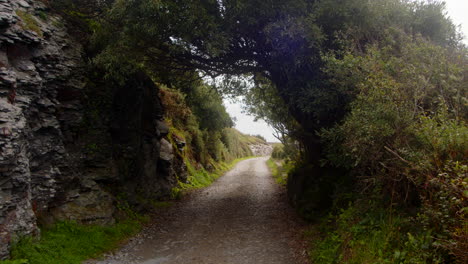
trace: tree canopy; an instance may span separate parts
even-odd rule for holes
[[[337,87],[326,74],[324,55],[333,54],[340,58],[350,51],[361,53],[366,51],[369,45],[394,41],[395,46],[402,45],[398,41],[398,35],[421,36],[439,45],[454,47],[458,45],[459,37],[452,22],[444,16],[442,2],[409,2],[398,0],[378,0],[374,1],[360,0],[323,0],[319,1],[303,0],[141,0],[117,0],[114,4],[94,38],[95,46],[102,50],[95,60],[108,69],[109,74],[132,70],[135,66],[148,68],[153,72],[160,72],[159,76],[180,75],[195,70],[206,76],[252,74],[269,81],[287,106],[289,112],[309,134],[314,134],[317,129],[335,124],[347,111],[347,106],[354,97],[352,82],[347,83],[347,87]]]
[[[107,77],[116,79],[135,70],[144,70],[157,82],[183,90],[196,115],[201,118],[201,128],[209,131],[232,125],[225,112],[218,108],[222,98],[208,85],[190,85],[205,78],[222,76],[225,86],[221,92],[244,96],[249,111],[259,118],[266,119],[279,133],[284,142],[302,149],[302,165],[291,172],[288,186],[293,201],[305,215],[314,215],[317,210],[331,205],[348,183],[358,183],[361,192],[379,193],[391,205],[419,204],[424,209],[418,216],[425,228],[433,230],[447,251],[463,253],[463,240],[467,235],[460,223],[466,222],[466,187],[462,187],[467,167],[466,124],[468,116],[467,51],[455,26],[446,15],[444,3],[439,1],[367,0],[115,0],[92,36],[93,62],[105,70]],[[441,263],[429,260],[427,247],[421,250],[420,260],[399,263]],[[236,142],[218,133],[211,145],[216,146],[220,141]],[[221,156],[217,150],[212,147],[213,156]],[[437,200],[439,196],[448,201],[444,203]],[[249,79],[253,85],[242,82]]]

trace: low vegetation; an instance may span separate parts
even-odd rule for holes
[[[376,206],[371,203],[357,205],[353,204],[347,208],[322,219],[319,223],[312,227],[306,234],[311,242],[309,253],[313,262],[326,264],[337,263],[414,263],[442,263],[437,251],[426,251],[431,246],[430,233],[411,225],[408,217]]]
[[[349,54],[340,60],[330,58],[330,75],[337,76],[347,70],[352,76],[363,76],[362,80],[357,80],[358,95],[351,105],[350,112],[341,123],[322,132],[322,138],[326,143],[328,161],[335,166],[347,169],[361,195],[355,195],[355,202],[333,217],[334,221],[341,223],[334,231],[328,233],[323,243],[336,238],[337,255],[342,255],[344,263],[364,263],[368,262],[389,263],[466,263],[468,234],[467,223],[468,128],[466,122],[467,112],[466,97],[466,58],[454,51],[449,51],[429,43],[425,40],[418,38],[411,40],[407,39],[398,52],[390,46],[378,48],[370,48],[367,54],[359,56]],[[375,207],[362,207],[368,197],[372,197],[371,202]],[[355,229],[359,230],[360,234],[349,232]],[[367,224],[362,222],[371,222],[374,226]],[[331,261],[319,263],[336,263]]]
[[[58,222],[53,227],[41,229],[41,238],[37,240],[33,238],[24,238],[14,245],[11,254],[13,260],[0,261],[0,263],[5,264],[79,264],[90,258],[96,258],[105,252],[114,249],[118,246],[126,239],[135,234],[140,230],[142,223],[137,220],[126,220],[111,226],[81,225],[73,222]]]
[[[191,171],[197,171],[202,168],[208,171],[214,171],[223,162],[230,162],[236,159],[252,155],[249,145],[254,143],[265,142],[256,137],[245,135],[231,127],[233,122],[222,104],[222,100],[219,94],[213,88],[203,84],[193,84],[198,88],[191,91],[191,99],[196,98],[204,104],[197,104],[195,100],[191,103],[186,99],[189,96],[182,91],[161,86],[160,91],[160,96],[166,112],[165,120],[170,125],[170,133],[168,136],[177,150],[176,141],[183,140],[186,144],[185,150],[177,154],[184,159],[188,165],[197,169]]]
[[[192,165],[188,164],[188,169],[189,177],[187,183],[179,183],[179,187],[173,189],[173,198],[179,198],[184,192],[189,191],[195,189],[202,188],[206,187],[210,185],[216,180],[234,167],[239,162],[247,159],[254,158],[251,156],[248,157],[240,158],[232,161],[228,163],[222,162],[218,164],[214,171],[209,172],[202,168],[203,169],[196,170]]]
[[[169,137],[176,150],[178,141],[186,141],[187,147],[177,155],[188,164],[189,182],[180,183],[181,188],[205,186],[214,180],[213,173],[223,167],[222,163],[250,155],[247,145],[253,139],[240,134],[231,128],[233,124],[222,105],[222,98],[217,89],[200,81],[201,76],[225,76],[225,93],[245,96],[249,111],[271,124],[277,131],[284,146],[275,146],[275,158],[293,160],[296,165],[289,173],[288,186],[291,199],[303,216],[312,222],[310,256],[317,263],[468,263],[468,179],[468,112],[467,49],[457,28],[446,15],[444,3],[437,1],[374,0],[320,1],[298,0],[246,0],[230,1],[118,0],[109,5],[91,39],[93,46],[93,62],[105,69],[105,77],[118,79],[120,73],[142,70],[150,74],[161,87],[161,97],[167,111],[165,118],[172,128]],[[284,182],[276,162],[271,160],[270,165],[279,182]],[[23,16],[26,27],[35,25]],[[246,75],[250,82],[236,82]]]
[[[269,167],[273,177],[275,179],[276,183],[280,185],[285,186],[287,182],[287,172],[285,172],[281,163],[281,161],[276,161],[275,159],[271,158],[267,161],[268,168]]]
[[[277,143],[273,145],[273,150],[271,156],[274,159],[282,160],[287,158],[287,153],[286,153],[284,148],[285,148],[284,144],[278,143]]]
[[[166,110],[165,120],[170,126],[170,132],[168,136],[177,152],[178,157],[183,160],[187,168],[188,175],[187,182],[179,182],[179,186],[173,189],[172,196],[177,199],[184,192],[189,190],[208,186],[230,169],[238,162],[253,156],[249,146],[251,144],[266,143],[262,138],[243,134],[231,127],[233,123],[222,104],[222,99],[213,88],[204,84],[198,84],[195,89],[190,90],[189,96],[182,91],[161,86],[159,95]],[[177,144],[181,140],[187,143],[182,151],[178,149]]]

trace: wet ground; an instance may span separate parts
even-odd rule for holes
[[[115,254],[108,256],[107,260],[88,262],[100,264],[183,264],[187,263],[202,264],[296,264],[305,263],[303,246],[300,240],[301,223],[287,203],[284,189],[275,184],[265,163],[268,158],[256,158],[240,162],[235,168],[219,179],[211,186],[202,190],[195,191],[156,218],[152,224]]]

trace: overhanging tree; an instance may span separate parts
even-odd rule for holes
[[[306,0],[117,0],[105,20],[102,29],[94,38],[100,53],[96,60],[107,69],[109,74],[117,75],[140,67],[152,72],[158,72],[157,76],[183,75],[196,70],[207,76],[253,74],[269,80],[286,106],[289,113],[302,127],[303,133],[298,138],[303,142],[310,161],[318,162],[321,157],[321,143],[315,131],[333,125],[345,115],[349,103],[354,97],[354,88],[351,83],[346,86],[338,86],[331,82],[324,70],[323,54],[335,54],[339,57],[347,51],[363,52],[368,44],[384,41],[392,29],[399,29],[410,35],[421,34],[441,45],[457,45],[457,36],[453,25],[443,14],[443,5],[435,2],[427,3],[409,3],[399,0],[324,0],[318,1]]]

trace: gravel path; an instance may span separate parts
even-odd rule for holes
[[[103,261],[95,261],[87,263],[108,264],[190,264],[245,264],[249,263],[262,264],[294,264],[305,263],[303,249],[298,235],[301,225],[296,218],[291,208],[287,205],[284,190],[275,184],[265,163],[267,158],[255,158],[240,162],[235,168],[219,179],[210,187],[194,192],[179,203],[170,208],[155,219],[155,223],[148,227],[120,250]]]

